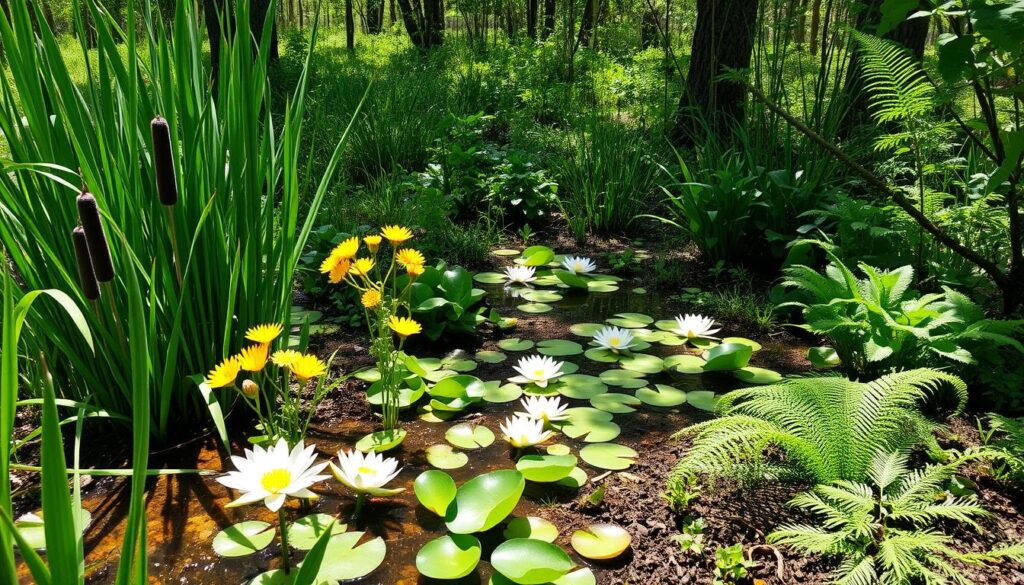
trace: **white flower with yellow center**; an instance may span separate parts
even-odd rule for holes
[[[280,439],[277,443],[266,449],[260,446],[245,450],[245,457],[231,456],[236,470],[216,479],[223,485],[242,492],[241,496],[227,505],[233,507],[255,503],[262,500],[268,509],[275,512],[281,508],[287,497],[308,499],[318,497],[308,488],[316,483],[328,479],[329,475],[317,475],[326,467],[327,463],[313,465],[316,458],[314,446],[305,447],[301,442],[289,451],[286,440]]]
[[[520,384],[527,383],[531,383],[541,388],[546,387],[549,382],[562,375],[563,362],[557,362],[550,357],[535,356],[520,358],[518,365],[513,368],[521,375],[509,378],[509,381]]]
[[[675,317],[676,324],[676,328],[675,332],[689,339],[702,338],[710,338],[716,333],[720,331],[720,328],[715,328],[716,324],[713,319],[697,314],[687,314]]]
[[[515,417],[507,418],[505,424],[499,425],[506,441],[516,448],[529,447],[543,443],[553,436],[553,432],[544,430],[544,421],[530,418],[518,413]]]
[[[562,266],[568,271],[577,274],[588,274],[596,270],[596,264],[592,259],[580,256],[567,256],[562,259]]]
[[[531,266],[511,266],[506,268],[505,269],[505,276],[509,284],[515,284],[528,285],[536,279],[536,269]]]
[[[634,338],[632,332],[626,329],[615,327],[603,327],[594,337],[595,343],[600,347],[615,352],[627,350],[633,345]]]
[[[383,487],[397,476],[399,472],[397,459],[387,458],[380,454],[372,452],[364,454],[357,450],[338,452],[339,465],[330,462],[331,471],[337,480],[358,494],[376,497],[390,496],[403,492],[404,488],[387,489]]]
[[[526,412],[516,414],[524,416],[547,423],[559,421],[566,419],[567,415],[565,412],[567,408],[567,404],[562,403],[559,397],[545,397],[531,396],[525,398],[521,401]]]

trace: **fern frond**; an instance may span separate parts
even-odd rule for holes
[[[893,42],[852,30],[851,35],[857,44],[865,83],[864,90],[870,93],[870,108],[875,119],[882,124],[894,121],[903,121],[924,116],[934,108],[934,89],[927,79],[919,65],[905,48]]]

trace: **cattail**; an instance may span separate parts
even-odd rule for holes
[[[88,248],[85,231],[80,225],[73,229],[72,235],[78,268],[81,288],[84,295],[88,300],[97,300],[100,296],[99,285],[94,271]]]
[[[84,190],[77,198],[77,202],[80,222],[84,231],[88,249],[96,279],[103,284],[114,280],[114,269],[110,252],[102,224],[99,210],[95,197]]]
[[[178,194],[170,131],[167,121],[163,117],[158,116],[152,120],[151,127],[154,149],[154,160],[157,188],[160,203],[166,206],[172,206],[176,204],[178,198]]]

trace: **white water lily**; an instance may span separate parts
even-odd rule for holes
[[[510,284],[518,284],[527,285],[535,280],[536,280],[536,271],[535,267],[529,266],[511,266],[505,268],[505,276]]]
[[[521,414],[517,414],[511,418],[507,418],[505,424],[499,425],[506,441],[516,448],[530,447],[545,442],[553,436],[553,432],[544,430],[544,421],[529,418]]]
[[[268,509],[275,512],[281,508],[287,497],[308,499],[318,497],[308,488],[317,482],[328,479],[329,475],[318,475],[328,464],[315,464],[315,446],[305,447],[301,441],[290,452],[285,439],[279,439],[277,443],[266,449],[260,446],[245,450],[245,457],[231,456],[236,470],[216,479],[223,485],[241,491],[242,495],[226,506],[233,507],[255,503],[262,500]]]
[[[675,332],[690,339],[699,338],[709,338],[719,331],[721,328],[715,328],[716,324],[713,319],[697,314],[687,314],[675,317],[676,325],[676,330]]]
[[[509,381],[520,384],[527,383],[531,383],[539,387],[543,388],[547,386],[549,382],[562,375],[563,362],[557,362],[550,357],[535,355],[533,356],[521,358],[518,363],[518,365],[513,368],[521,375],[509,378]]]
[[[340,466],[330,462],[331,470],[337,480],[358,494],[363,494],[375,497],[390,496],[403,492],[404,488],[387,489],[383,487],[397,476],[399,472],[397,459],[387,458],[380,454],[372,452],[364,454],[356,449],[351,451],[339,451],[338,455]]]
[[[547,423],[564,420],[568,416],[565,412],[567,408],[567,404],[562,403],[559,397],[549,397],[529,396],[521,400],[526,413],[515,413],[524,416]]]
[[[594,336],[594,340],[597,345],[601,347],[615,352],[627,350],[633,345],[634,338],[633,333],[626,329],[615,327],[604,327]]]
[[[578,274],[588,274],[596,270],[596,264],[592,259],[580,256],[567,256],[562,259],[562,266],[568,271]]]

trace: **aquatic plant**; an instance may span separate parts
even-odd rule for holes
[[[527,417],[522,414],[507,418],[500,427],[504,439],[516,450],[537,445],[545,442],[555,434],[551,431],[544,429],[544,421]]]
[[[529,396],[522,399],[521,402],[525,411],[517,414],[536,420],[540,420],[544,423],[549,423],[563,420],[568,416],[564,413],[568,405],[564,403],[558,396],[549,397],[535,396]]]
[[[506,279],[509,284],[528,285],[536,280],[536,268],[529,266],[511,266],[505,268],[504,274]]]
[[[356,507],[352,517],[358,517],[368,496],[376,497],[391,496],[402,492],[405,488],[384,488],[384,486],[395,478],[400,471],[397,460],[393,458],[386,458],[379,454],[372,452],[364,454],[357,450],[347,451],[338,452],[339,465],[330,462],[330,469],[337,480],[357,494]]]
[[[594,342],[597,346],[617,353],[623,351],[627,351],[633,346],[634,338],[632,333],[627,329],[615,327],[604,327],[594,335]]]
[[[674,331],[688,340],[711,338],[721,330],[715,327],[716,323],[713,319],[697,314],[688,314],[675,317],[676,327]]]
[[[595,262],[592,259],[580,256],[566,256],[561,260],[561,265],[565,270],[577,275],[589,274],[595,271],[597,267]]]
[[[529,383],[541,388],[547,387],[550,382],[563,375],[562,367],[563,363],[546,356],[536,355],[522,358],[514,368],[520,375],[509,378],[510,383]]]

